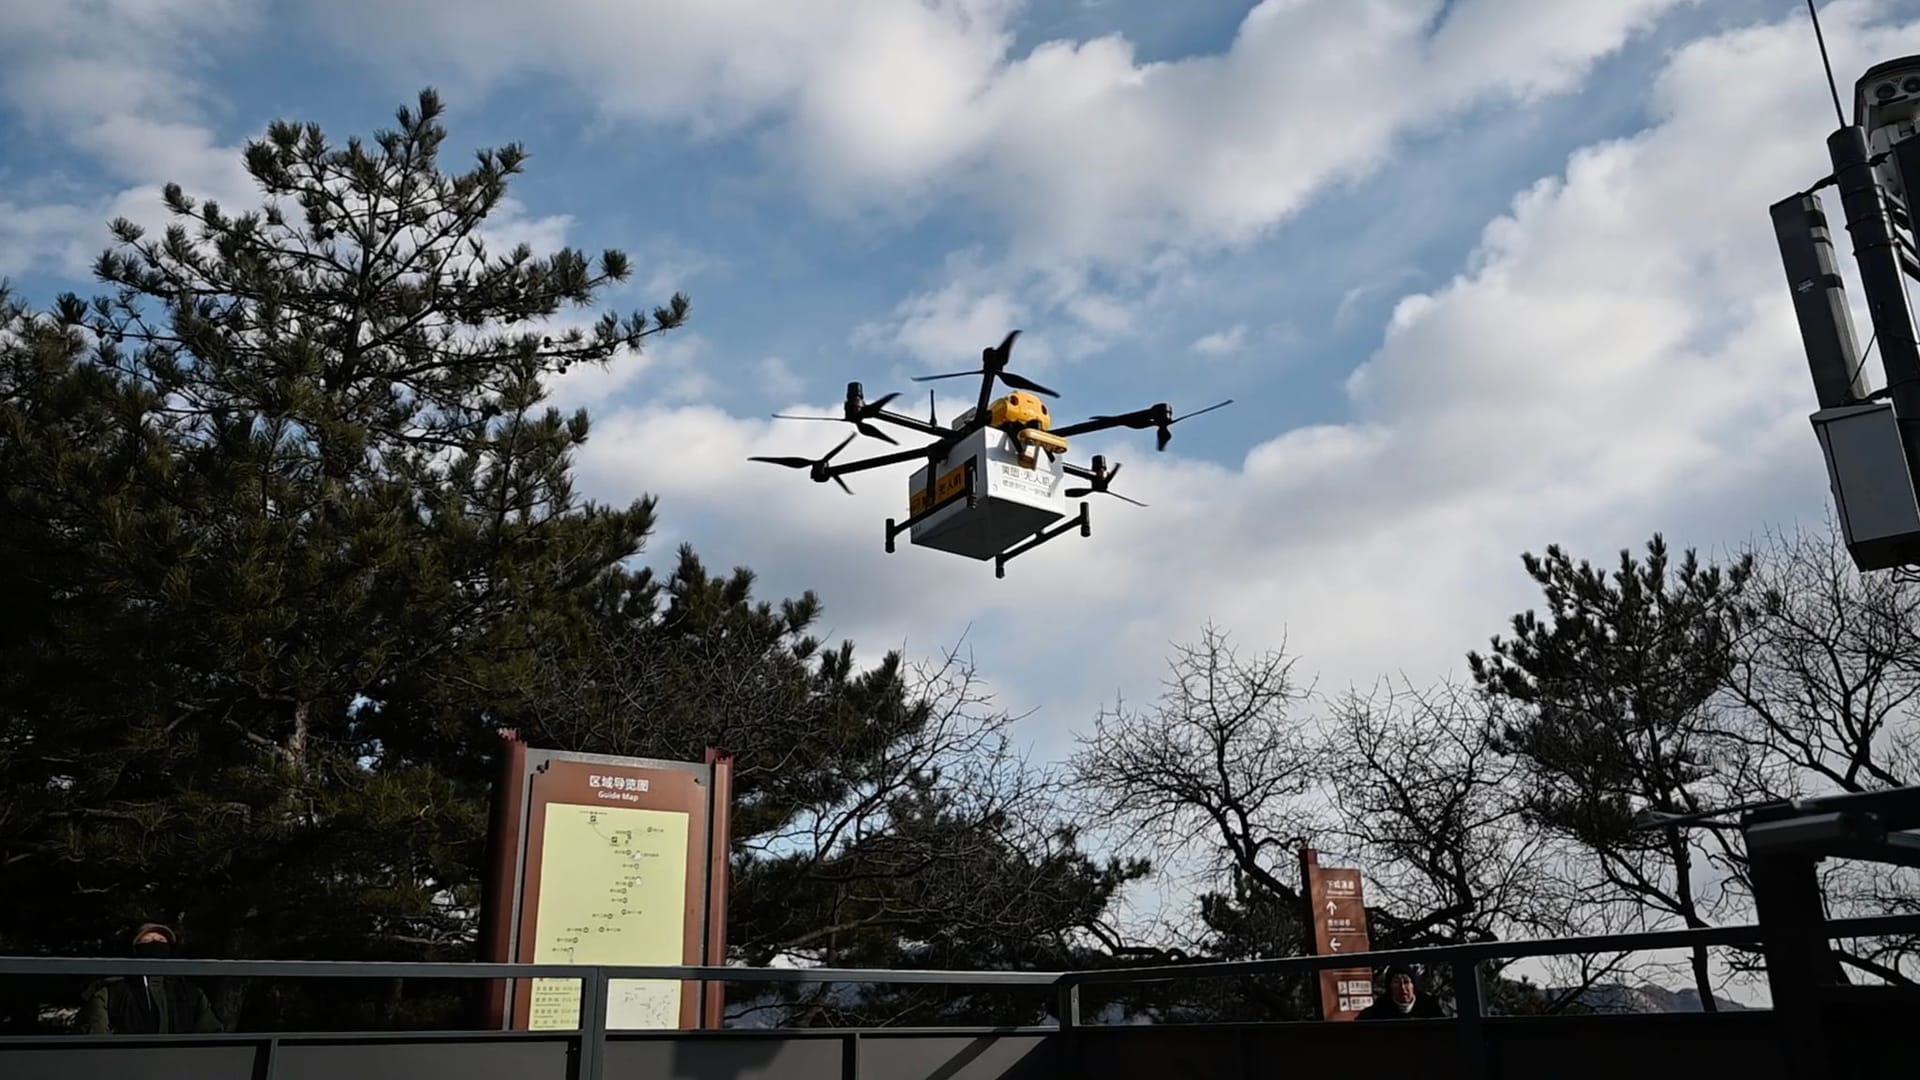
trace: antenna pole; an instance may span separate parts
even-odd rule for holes
[[[1848,126],[1837,88],[1814,0],[1807,0],[1807,8],[1814,29],[1839,128]]]
[[[1843,126],[1827,138],[1828,150],[1870,315],[1896,416],[1909,434],[1909,447],[1920,445],[1920,387],[1920,348],[1902,280],[1903,270],[1886,212],[1883,194],[1871,163],[1867,132],[1860,126]]]

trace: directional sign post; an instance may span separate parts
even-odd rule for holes
[[[1304,849],[1301,854],[1303,890],[1306,894],[1313,931],[1312,944],[1315,955],[1364,954],[1370,950],[1361,877],[1358,869],[1336,869],[1320,867],[1316,850]],[[1373,979],[1370,967],[1321,971],[1320,975],[1321,1016],[1328,1020],[1350,1020],[1372,1003]]]

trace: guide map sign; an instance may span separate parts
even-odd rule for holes
[[[724,752],[710,751],[702,764],[531,749],[510,732],[504,737],[503,769],[495,800],[488,893],[483,904],[483,959],[495,962],[644,966],[724,964],[731,760]],[[719,1027],[723,987],[675,980],[611,979],[607,990],[606,1023],[611,1030]],[[522,1030],[571,1030],[580,1023],[581,980],[544,978],[496,982],[489,996],[489,1026]]]
[[[1301,855],[1303,885],[1309,910],[1314,955],[1364,954],[1370,950],[1361,875],[1358,869],[1322,868],[1316,850],[1303,848]],[[1373,974],[1370,967],[1320,971],[1321,1015],[1325,1020],[1350,1020],[1373,1003]]]

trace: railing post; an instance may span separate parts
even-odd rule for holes
[[[1815,857],[1796,853],[1755,853],[1749,831],[1749,871],[1767,971],[1775,1031],[1792,1074],[1801,1080],[1824,1080],[1831,1075],[1820,985],[1833,963]]]
[[[1060,1030],[1065,1031],[1077,1028],[1081,1025],[1080,1010],[1080,985],[1076,982],[1064,982],[1058,985],[1057,995],[1058,1005],[1057,1010]]]
[[[1057,985],[1058,1037],[1061,1041],[1060,1054],[1065,1066],[1060,1075],[1080,1080],[1081,1074],[1078,1030],[1081,1026],[1081,1001],[1080,984],[1069,977]]]
[[[1461,1058],[1460,1075],[1468,1080],[1486,1080],[1490,1075],[1484,1032],[1484,990],[1480,963],[1477,959],[1455,960],[1452,966],[1456,1003],[1456,1022]]]
[[[858,1030],[846,1032],[843,1039],[843,1051],[841,1075],[842,1080],[859,1080],[860,1072],[861,1040]]]
[[[581,978],[579,1049],[575,1080],[601,1080],[607,1029],[606,1025],[607,979],[604,969],[595,967]]]

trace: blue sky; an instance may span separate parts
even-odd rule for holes
[[[631,252],[639,270],[616,304],[649,307],[677,287],[693,297],[692,326],[617,373],[560,387],[599,419],[581,473],[597,498],[663,497],[655,560],[689,539],[714,563],[754,566],[772,595],[819,587],[833,632],[924,657],[964,637],[1043,755],[1063,751],[1103,700],[1152,696],[1165,647],[1216,618],[1251,648],[1288,644],[1332,689],[1400,671],[1418,682],[1461,671],[1461,657],[1531,601],[1517,555],[1556,540],[1601,560],[1657,530],[1709,548],[1823,513],[1825,489],[1804,415],[1813,407],[1766,226],[1766,204],[1820,175],[1828,109],[1802,7],[1786,0],[1269,0],[821,0],[807,8],[742,0],[508,3],[83,0],[63,6],[0,0],[0,271],[30,298],[79,288],[112,212],[157,219],[157,184],[244,200],[236,148],[276,117],[318,121],[338,137],[379,127],[424,84],[443,90],[456,151],[518,139],[533,153],[503,235]],[[1097,500],[1094,533],[1024,557],[997,583],[989,566],[918,550],[882,554],[879,523],[903,497],[904,471],[855,479],[856,500],[744,458],[824,450],[840,437],[832,426],[769,423],[768,412],[832,409],[846,381],[914,393],[908,374],[960,368],[1014,325],[1024,329],[1016,368],[1063,391],[1063,413],[1236,399],[1236,406],[1179,428],[1172,451],[1155,456],[1149,432],[1086,441],[1122,461],[1146,511]],[[1913,46],[1920,4],[1853,0],[1826,8],[1841,77]]]

